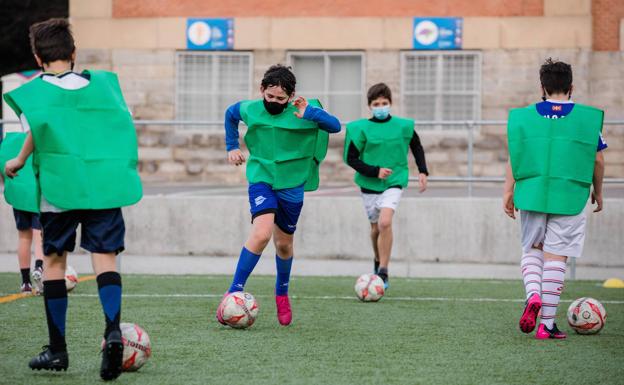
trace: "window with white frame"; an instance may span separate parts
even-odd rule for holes
[[[402,53],[401,68],[402,114],[421,121],[426,120],[441,121],[474,120],[480,119],[481,109],[481,56],[479,52],[406,52]]]
[[[349,121],[361,118],[363,111],[364,95],[363,54],[358,52],[330,52],[319,51],[315,52],[289,52],[288,57],[288,62],[292,67],[297,79],[296,93],[308,98],[318,98],[326,110],[337,116],[342,121]]]
[[[250,98],[252,90],[252,54],[240,52],[192,52],[178,52],[176,59],[176,119],[181,120],[199,120],[222,121],[227,107],[237,101]]]

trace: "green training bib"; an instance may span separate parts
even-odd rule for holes
[[[23,168],[19,171],[17,176],[13,178],[8,178],[5,173],[5,163],[18,155],[28,134],[20,132],[7,133],[5,138],[0,145],[0,172],[4,179],[4,195],[6,202],[16,209],[34,213],[39,213],[39,191],[36,178],[33,170],[32,159],[32,155],[28,158]]]
[[[517,208],[524,210],[563,215],[577,215],[583,210],[587,202],[593,177],[596,153],[603,120],[603,111],[576,103],[571,112],[565,118],[551,119],[542,117],[537,111],[535,105],[510,110],[507,133],[511,165],[515,181],[514,203]]]
[[[414,120],[394,116],[387,122],[373,122],[368,119],[362,119],[349,123],[347,127],[343,157],[346,163],[350,144],[353,143],[360,153],[360,159],[370,165],[392,169],[392,174],[385,179],[364,176],[356,172],[354,180],[356,184],[363,188],[375,191],[382,192],[393,186],[407,187],[408,183],[409,173],[407,156],[410,142],[414,134]]]
[[[66,90],[37,78],[4,95],[6,101],[19,117],[23,112],[30,125],[34,143],[33,165],[38,178],[42,194],[49,203],[63,210],[86,209],[107,209],[132,205],[142,198],[142,187],[137,169],[138,153],[136,132],[128,109],[123,98],[116,74],[104,71],[89,71],[90,83],[85,87],[75,90]]]
[[[313,191],[319,188],[319,168],[326,155],[329,137],[327,132],[320,129],[316,123],[308,120],[297,118],[294,114],[298,109],[291,103],[281,114],[275,115],[269,114],[264,107],[263,100],[242,101],[240,109],[242,119],[248,127],[245,142],[250,152],[246,170],[247,178],[250,183],[264,182],[270,185],[276,190],[295,187],[305,183],[305,191]],[[318,100],[314,99],[307,101],[312,106],[323,108]]]

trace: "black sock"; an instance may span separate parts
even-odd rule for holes
[[[21,274],[22,278],[22,283],[31,283],[30,278],[30,268],[26,268],[24,269],[20,269]]]
[[[37,259],[35,262],[35,268],[43,268],[43,260],[41,259]]]
[[[61,280],[54,280],[44,281],[44,299],[49,335],[49,344],[51,352],[66,351],[65,333],[66,317],[68,301],[65,280]]]
[[[104,337],[107,337],[110,332],[114,330],[120,331],[120,316],[121,300],[122,286],[120,273],[115,272],[106,272],[97,276],[98,292],[105,316],[106,326]]]
[[[374,271],[377,273],[379,271],[379,267],[380,263],[378,259],[377,261],[375,258],[374,263]]]
[[[388,278],[388,272],[387,268],[379,268],[378,273],[379,277],[383,279],[384,282],[386,282]]]

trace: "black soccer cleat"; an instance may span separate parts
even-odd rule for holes
[[[68,367],[69,360],[68,359],[68,354],[66,350],[61,351],[54,353],[51,351],[49,346],[43,346],[44,351],[29,361],[29,367],[33,370],[45,370],[66,371]]]
[[[106,339],[102,353],[102,361],[100,373],[101,378],[105,381],[110,381],[119,377],[122,371],[123,351],[123,344],[120,330],[110,331]]]

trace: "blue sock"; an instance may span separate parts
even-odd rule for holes
[[[112,330],[120,330],[120,313],[122,292],[121,277],[117,272],[106,272],[97,276],[98,291],[105,317],[106,324],[105,335],[106,337]]]
[[[44,281],[44,301],[49,334],[49,344],[51,351],[56,352],[66,350],[65,334],[66,318],[68,305],[67,290],[65,284],[65,279],[53,280]]]
[[[276,266],[277,270],[275,290],[275,295],[287,295],[291,269],[293,259],[292,255],[289,259],[283,259],[276,255]]]
[[[239,291],[243,291],[245,285],[248,278],[254,269],[261,256],[253,253],[244,247],[243,247],[238,261],[235,273],[233,279],[232,283],[228,291],[229,293]]]

